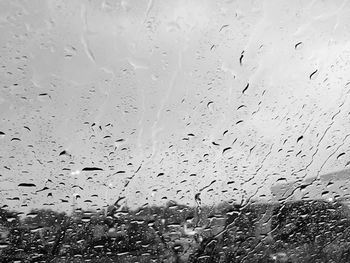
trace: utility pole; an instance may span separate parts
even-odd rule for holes
[[[74,193],[72,197],[73,198],[72,203],[72,217],[75,218],[76,214],[76,199],[78,194],[76,193]]]
[[[72,209],[72,217],[74,218],[76,215],[76,200],[79,195],[77,193],[73,192]],[[74,177],[73,186],[77,185],[76,184],[77,179],[77,175],[78,175],[82,172],[79,170],[75,170],[77,171],[71,172],[72,177],[73,175]]]

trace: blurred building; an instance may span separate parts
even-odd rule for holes
[[[3,240],[7,238],[9,234],[9,229],[5,226],[1,224],[0,225],[0,240]]]

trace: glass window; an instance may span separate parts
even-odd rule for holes
[[[350,163],[347,150],[350,145],[350,87],[349,2],[337,0],[316,1],[200,0],[10,0],[1,0],[0,8],[0,261],[9,262],[298,262],[350,262],[349,229],[349,193]]]

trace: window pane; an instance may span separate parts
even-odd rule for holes
[[[1,0],[0,5],[0,195],[2,204],[0,211],[0,257],[7,262],[40,261],[71,262],[350,262],[349,237],[349,189],[350,163],[347,151],[350,147],[349,104],[350,78],[349,3],[339,0],[317,1],[161,0],[29,0]]]

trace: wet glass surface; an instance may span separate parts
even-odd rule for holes
[[[0,0],[0,262],[350,262],[349,195],[350,161],[347,156],[350,133],[350,87],[349,2],[340,0],[312,1],[166,0],[162,1],[150,0]]]

